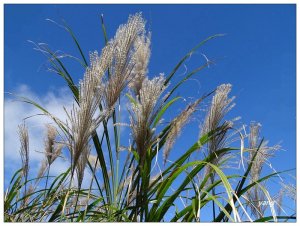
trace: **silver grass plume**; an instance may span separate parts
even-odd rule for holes
[[[232,127],[233,121],[227,121],[223,122],[226,114],[233,108],[235,104],[233,103],[234,97],[229,98],[228,96],[232,88],[231,84],[223,84],[218,86],[212,99],[210,107],[206,115],[202,128],[201,134],[203,135],[216,130],[218,127],[223,126],[222,130],[217,133],[219,134],[214,134],[211,136],[207,145],[206,156],[215,155],[215,157],[210,163],[217,165],[224,160],[224,154],[220,155],[216,155],[216,151],[220,150],[222,148],[226,145],[227,134],[228,130]],[[212,168],[208,166],[206,168],[204,177],[210,175],[210,181],[213,185],[215,178],[215,173]],[[213,187],[212,194],[215,195],[215,190]],[[215,207],[213,202],[213,211]]]
[[[145,34],[145,22],[143,18],[141,13],[137,13],[137,14],[129,16],[128,23],[124,24],[119,27],[113,40],[108,43],[108,45],[112,46],[113,53],[113,57],[112,62],[109,69],[110,71],[110,76],[107,81],[105,85],[104,94],[104,99],[105,107],[110,111],[112,111],[116,102],[118,99],[122,91],[132,79],[132,71],[136,63],[134,57],[134,44],[139,35]]]
[[[29,171],[29,140],[28,129],[25,123],[24,121],[24,123],[19,125],[18,127],[18,131],[20,143],[21,144],[20,149],[20,153],[22,164],[22,170],[25,180],[27,180]]]
[[[22,164],[22,171],[24,178],[25,187],[24,188],[24,195],[25,197],[28,193],[27,189],[27,185],[29,170],[29,140],[28,129],[24,121],[22,125],[21,123],[18,127],[18,131],[20,143],[20,153]],[[22,203],[23,206],[26,205],[27,199],[24,199]]]
[[[102,49],[100,57],[97,51],[95,51],[90,53],[90,63],[89,70],[92,71],[93,76],[96,77],[93,79],[97,80],[95,84],[96,89],[101,87],[103,82],[102,80],[105,73],[111,64],[113,59],[113,46],[111,42],[110,42]]]
[[[204,98],[199,98],[193,103],[188,105],[186,109],[180,113],[180,115],[175,118],[171,123],[170,131],[169,132],[166,139],[166,143],[164,148],[163,155],[164,162],[166,162],[166,161],[173,146],[177,137],[180,135],[181,131],[185,125],[189,122],[191,115],[195,112],[197,107],[202,100]]]
[[[249,157],[249,161],[251,161],[255,154],[259,144],[259,138],[261,126],[261,124],[259,123],[252,122],[250,125],[249,144],[249,150],[250,148]],[[255,159],[252,163],[252,167],[250,173],[251,179],[251,183],[258,180],[263,166],[265,160],[264,157],[265,153],[264,152],[266,149],[263,148],[261,144],[261,146],[260,149],[259,149]]]
[[[211,137],[207,145],[206,154],[208,156],[214,154],[215,157],[210,163],[217,165],[224,160],[224,154],[216,156],[216,151],[217,151],[225,146],[227,137],[227,131],[231,128],[233,123],[231,121],[227,121],[223,122],[225,115],[233,108],[235,104],[233,103],[234,97],[229,98],[228,96],[231,90],[231,84],[223,84],[218,86],[212,99],[211,105],[206,115],[202,129],[201,134],[203,135],[216,130],[218,127],[223,126],[222,130],[212,136]],[[205,177],[210,174],[210,181],[213,185],[215,178],[215,173],[210,166],[206,167],[204,178]],[[212,189],[212,194],[215,195],[215,189]]]
[[[248,204],[251,210],[252,214],[258,218],[262,216],[266,208],[266,206],[264,206],[260,205],[260,201],[264,201],[264,195],[260,189],[259,190],[258,186],[254,186],[251,190],[247,192]],[[260,123],[251,122],[250,126],[249,143],[249,150],[250,148],[249,157],[249,165],[257,150],[259,144],[259,140],[261,125]],[[263,166],[264,160],[263,153],[262,144],[260,148],[261,149],[259,149],[255,159],[252,163],[252,166],[250,172],[250,180],[249,182],[250,184],[258,180]]]
[[[133,56],[135,63],[131,73],[132,80],[130,82],[128,86],[136,94],[134,95],[138,95],[142,85],[143,80],[144,80],[147,75],[148,71],[148,66],[151,53],[150,45],[151,41],[151,35],[149,32],[146,36],[146,34],[142,34],[141,36],[138,36],[134,43],[134,54]]]
[[[250,124],[249,145],[249,164],[257,151],[257,153],[256,157],[252,163],[252,167],[250,171],[250,176],[251,182],[257,181],[259,178],[264,165],[264,163],[268,162],[268,159],[273,156],[275,151],[279,150],[281,147],[280,145],[270,146],[268,146],[268,141],[263,141],[263,142],[259,148],[259,150],[257,150],[259,145],[259,140],[261,125],[260,123],[253,122]]]
[[[103,119],[106,117],[107,113],[105,110],[96,114],[102,99],[104,89],[101,82],[102,78],[110,63],[111,55],[110,46],[108,46],[103,49],[100,58],[96,51],[90,55],[91,61],[91,66],[86,69],[83,80],[80,81],[79,86],[79,101],[78,106],[73,105],[73,108],[68,116],[67,126],[68,130],[68,145],[71,152],[72,177],[76,168],[80,167],[76,170],[82,171],[82,164],[88,156],[81,156],[89,154],[89,140],[95,130]],[[80,159],[81,166],[77,166]],[[82,173],[78,174],[82,176]]]
[[[63,147],[63,145],[62,144],[58,144],[55,140],[58,134],[58,133],[55,127],[49,124],[46,125],[47,128],[47,132],[46,137],[44,142],[45,150],[46,157],[48,165],[49,166],[53,163],[60,154]]]
[[[136,144],[138,153],[143,162],[146,152],[150,146],[152,142],[154,131],[151,127],[151,125],[155,117],[157,109],[159,109],[158,101],[161,95],[166,88],[164,85],[165,79],[162,74],[158,77],[156,77],[151,80],[147,78],[144,79],[142,86],[139,92],[139,96],[136,96],[135,103],[131,103],[130,121],[130,125],[132,132],[133,138]]]
[[[205,134],[215,130],[222,125],[225,116],[235,105],[232,101],[236,98],[234,97],[229,98],[228,96],[231,90],[231,84],[223,84],[218,86],[215,93],[214,97],[212,99],[211,105],[207,113],[202,129],[201,134]],[[209,155],[224,147],[226,140],[226,136],[228,129],[232,126],[232,122],[225,121],[224,125],[224,129],[217,135],[212,136],[212,137],[208,143],[207,150],[207,155]],[[214,160],[213,164],[217,164],[221,160],[221,156],[216,156],[215,160]]]
[[[251,122],[250,126],[249,143],[249,165],[256,152],[257,152],[256,158],[252,162],[252,166],[250,170],[250,179],[249,184],[254,183],[259,180],[262,170],[264,165],[273,154],[274,151],[280,149],[280,146],[276,145],[277,146],[271,147],[267,146],[268,142],[269,141],[265,141],[259,146],[260,133],[261,127],[261,123]],[[264,216],[265,209],[269,206],[265,205],[260,205],[260,201],[264,201],[266,198],[264,193],[259,186],[254,186],[249,192],[248,190],[247,196],[249,201],[249,205],[253,215],[259,218]]]

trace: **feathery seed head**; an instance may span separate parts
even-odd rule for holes
[[[234,107],[234,103],[232,103],[235,97],[228,98],[228,96],[231,90],[231,84],[223,84],[218,86],[212,99],[211,105],[208,111],[203,124],[201,134],[205,134],[215,130],[219,127],[223,125],[223,129],[217,134],[212,136],[209,141],[207,145],[207,149],[206,151],[207,155],[215,154],[216,151],[224,147],[226,143],[227,135],[227,131],[232,127],[233,121],[227,121],[223,122],[225,115]],[[223,155],[216,156],[211,163],[217,165],[221,162],[224,157],[224,153]],[[206,169],[206,174],[210,174],[212,171],[211,166]],[[214,172],[210,180],[214,181]]]
[[[166,139],[166,142],[163,154],[164,161],[165,163],[173,146],[177,137],[179,136],[181,131],[184,126],[188,123],[191,116],[196,110],[196,108],[202,100],[202,98],[199,98],[193,103],[187,106],[187,108],[183,111],[182,111],[180,115],[175,118],[171,123],[171,127]]]
[[[87,154],[86,150],[88,149],[89,144],[88,143],[91,136],[100,123],[106,116],[107,112],[103,111],[96,115],[98,109],[102,99],[104,92],[104,88],[102,84],[102,78],[105,72],[110,64],[112,53],[110,50],[110,46],[106,46],[102,52],[101,56],[99,58],[97,52],[95,52],[90,55],[91,61],[91,65],[86,69],[83,80],[80,81],[79,86],[79,106],[73,105],[73,109],[68,116],[69,121],[67,124],[70,136],[69,137],[69,148],[71,152],[72,160],[72,173],[74,171],[80,158],[82,154]],[[87,157],[83,157],[84,160]]]
[[[221,126],[222,121],[227,113],[234,107],[234,103],[232,103],[235,97],[228,98],[228,96],[231,90],[231,84],[223,84],[219,86],[218,86],[205,119],[204,124],[202,128],[202,134],[205,134],[216,129],[220,126]],[[214,136],[208,144],[208,149],[209,153],[213,153],[223,146],[226,139],[225,135],[227,131],[225,128],[223,134],[219,134],[218,136]],[[226,122],[226,128],[230,128],[232,126],[232,122]]]
[[[253,162],[252,161],[252,166],[250,171],[251,181],[253,182],[258,180],[260,176],[264,163],[272,156],[275,151],[280,149],[281,147],[280,145],[270,146],[268,146],[268,141],[264,141],[258,149],[261,125],[262,124],[253,122],[250,124],[249,145],[250,150],[249,153],[249,162],[251,161],[257,151],[258,152]]]
[[[250,179],[249,184],[253,183],[259,180],[264,164],[272,156],[274,151],[280,149],[279,144],[272,147],[267,146],[269,141],[265,141],[259,146],[260,133],[261,127],[261,123],[251,122],[250,126],[249,143],[249,165],[252,161],[252,166],[250,170]],[[265,195],[259,186],[254,186],[251,190],[247,192],[247,196],[250,203],[251,203],[250,207],[254,215],[258,218],[263,216],[266,209],[265,206],[260,205],[259,201],[265,199]],[[256,153],[257,151],[257,154],[253,162],[252,160]]]
[[[259,123],[251,122],[250,126],[249,143],[249,148],[252,149],[256,149],[258,147],[259,133],[260,135],[261,124]]]
[[[166,88],[164,85],[165,79],[162,74],[158,77],[156,77],[151,80],[146,77],[143,82],[138,96],[136,96],[136,103],[131,104],[131,113],[130,117],[132,133],[134,140],[136,143],[138,152],[140,156],[142,160],[147,150],[150,146],[152,141],[154,130],[150,127],[155,117],[157,109],[161,108],[158,102],[159,98]]]
[[[126,86],[133,78],[132,72],[136,64],[138,64],[137,60],[141,60],[135,57],[137,49],[134,48],[134,44],[139,36],[143,36],[145,33],[145,22],[142,17],[141,13],[137,13],[136,15],[130,16],[127,23],[119,27],[113,40],[110,41],[113,51],[113,56],[112,63],[110,66],[110,76],[107,81],[105,85],[104,96],[104,100],[106,107],[109,111],[113,108],[122,91]]]
[[[148,65],[150,57],[151,52],[150,47],[151,39],[151,35],[149,32],[148,35],[143,34],[143,35],[137,37],[137,38],[134,43],[134,49],[135,51],[133,56],[135,64],[132,70],[132,76],[131,74],[132,79],[129,84],[129,88],[130,88],[134,91],[135,95],[139,95],[139,90],[141,89],[142,83],[146,76],[148,72]]]
[[[253,182],[257,180],[258,180],[259,177],[264,163],[266,159],[265,158],[265,151],[266,149],[264,148],[265,144],[264,142],[260,147],[260,149],[259,149],[255,159],[252,163],[251,172],[250,170],[251,181]],[[249,161],[251,161],[254,156],[256,152],[258,147],[258,143],[260,134],[261,124],[259,123],[251,122],[250,126],[249,143],[250,152],[249,153]]]
[[[150,117],[152,112],[154,111],[160,96],[166,88],[166,86],[164,86],[165,79],[164,74],[160,74],[160,76],[156,77],[154,77],[151,81],[147,78],[143,81],[142,86],[139,93],[139,98],[140,102],[139,109],[143,112],[141,112],[145,118],[152,120],[153,118]]]
[[[18,130],[19,138],[21,146],[20,149],[20,153],[22,164],[22,168],[24,177],[27,179],[29,170],[29,140],[28,129],[25,123],[24,121],[24,123],[18,126]]]
[[[228,96],[231,90],[231,84],[223,84],[219,86],[218,87],[214,96],[212,100],[211,105],[207,113],[202,129],[202,134],[205,134],[216,129],[220,126],[221,126],[222,121],[226,114],[234,107],[234,103],[232,103],[235,97],[228,98]],[[213,153],[223,146],[226,139],[225,133],[226,134],[228,129],[224,129],[223,133],[216,136],[213,136],[211,140],[208,144],[208,150],[209,154]],[[233,124],[230,122],[226,122],[226,128],[230,128]]]
[[[113,47],[111,42],[108,42],[106,46],[103,48],[101,52],[101,56],[99,56],[97,51],[91,52],[90,55],[90,65],[89,67],[92,72],[96,78],[100,81],[104,75],[107,69],[108,69],[112,62],[113,56]]]
[[[47,132],[46,137],[44,142],[45,148],[45,152],[48,163],[48,165],[51,165],[56,158],[58,156],[55,156],[55,148],[56,150],[55,144],[55,140],[57,135],[57,131],[55,127],[49,124],[46,125],[47,129]]]

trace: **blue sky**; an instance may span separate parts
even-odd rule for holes
[[[223,33],[227,35],[216,39],[209,42],[195,53],[178,73],[178,80],[186,70],[191,71],[205,62],[203,54],[217,63],[193,77],[197,80],[188,81],[185,86],[177,94],[187,97],[198,96],[208,92],[223,83],[229,83],[233,85],[232,95],[236,96],[236,106],[228,117],[242,116],[241,122],[249,125],[252,120],[263,124],[262,135],[273,144],[280,142],[285,151],[279,152],[272,161],[273,167],[279,170],[296,168],[296,5],[5,5],[5,43],[5,75],[4,79],[6,92],[24,92],[47,101],[55,94],[63,99],[65,95],[63,89],[65,85],[62,79],[46,71],[44,66],[45,60],[42,55],[33,50],[33,45],[26,40],[47,43],[53,49],[62,50],[73,55],[78,55],[70,38],[67,33],[57,26],[45,20],[49,18],[59,22],[64,18],[76,34],[85,54],[94,50],[100,51],[104,44],[100,21],[100,14],[104,14],[108,34],[111,38],[120,24],[127,21],[128,15],[141,11],[146,19],[148,27],[152,34],[152,51],[149,70],[149,76],[157,75],[161,72],[169,73],[180,59],[193,47],[200,41],[213,34]],[[188,142],[193,136],[198,137],[194,130],[198,128],[196,123],[185,130],[181,138]],[[77,64],[71,68],[75,81],[82,77],[83,70]],[[178,146],[187,146],[182,141]],[[21,121],[17,117],[15,121]]]

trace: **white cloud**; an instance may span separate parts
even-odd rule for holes
[[[30,164],[30,177],[34,178],[36,176],[41,165],[41,162],[44,158],[44,150],[45,124],[54,122],[50,118],[44,115],[39,115],[43,112],[36,107],[30,104],[19,101],[12,95],[8,95],[4,102],[4,140],[5,182],[5,187],[7,186],[14,172],[21,167],[21,161],[19,153],[20,145],[18,134],[18,127],[26,117],[26,122],[29,132]],[[53,91],[48,91],[45,95],[40,96],[35,93],[26,85],[20,85],[14,93],[17,96],[25,97],[34,101],[39,104],[53,115],[65,122],[67,118],[66,114],[63,108],[64,106],[68,111],[73,107],[74,100],[71,94],[67,88],[59,88]],[[51,165],[50,172],[50,176],[58,175],[66,171],[70,165],[69,160],[67,159],[59,158]],[[125,104],[121,108],[121,121],[128,123],[128,114]],[[108,128],[110,135],[112,144],[112,148],[114,148],[113,124],[110,119],[108,123]],[[83,186],[89,186],[91,176],[87,167],[86,172],[84,177]],[[120,126],[122,134],[126,133],[129,128],[122,126]],[[103,126],[100,125],[97,130],[98,134],[103,134]],[[104,150],[108,149],[106,143],[104,140],[103,145]],[[108,159],[108,152],[104,151],[104,156]],[[129,145],[126,137],[125,145]],[[96,151],[92,150],[93,154]]]
[[[24,118],[31,117],[25,120],[29,130],[30,163],[31,169],[30,173],[33,173],[33,177],[37,173],[40,163],[44,156],[41,152],[43,152],[45,131],[45,123],[52,123],[51,119],[48,117],[40,115],[41,111],[32,105],[18,101],[17,102],[13,96],[7,96],[4,102],[4,147],[5,153],[4,157],[5,163],[5,181],[9,180],[14,171],[21,167],[21,162],[19,152],[20,145],[17,130],[19,124],[21,124]],[[55,93],[52,91],[47,92],[45,96],[41,97],[31,91],[29,87],[25,85],[22,85],[13,93],[19,96],[23,96],[35,101],[49,111],[49,112],[62,120],[66,120],[66,115],[64,111],[63,106],[70,110],[73,103],[72,95],[68,93],[66,88],[59,88]],[[68,166],[64,160],[59,160],[53,168],[53,173],[58,174],[63,172]]]

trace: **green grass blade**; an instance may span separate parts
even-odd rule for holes
[[[14,174],[10,183],[11,188],[8,188],[8,191],[4,198],[4,210],[6,211],[11,207],[12,207],[11,203],[15,198],[18,193],[20,188],[21,188],[22,173],[22,169],[20,169]]]
[[[198,72],[202,70],[207,67],[208,67],[209,63],[205,63],[205,64],[201,66],[198,68],[197,68],[188,74],[180,81],[176,84],[168,94],[164,101],[167,101],[172,94],[185,82],[192,76]],[[212,92],[208,95],[206,96],[208,96],[212,93],[214,92],[214,91]]]
[[[50,62],[59,75],[60,75],[64,78],[72,92],[76,100],[77,102],[79,97],[79,92],[77,87],[74,83],[72,78],[62,61],[57,57],[55,53],[50,50],[49,48],[45,47],[43,47],[43,50],[47,52],[50,56],[51,57],[48,57],[49,62]]]
[[[207,163],[221,154],[233,150],[229,148],[225,148],[220,150],[215,153],[213,153],[209,156],[203,161],[198,161],[186,163],[185,165],[181,166],[179,166],[172,171],[168,177],[168,179],[163,181],[159,186],[157,189],[157,199],[156,197],[157,202],[153,206],[150,213],[152,216],[154,221],[160,221],[166,213],[172,204],[178,196],[183,190],[191,181],[204,167]],[[184,171],[189,167],[192,167],[190,166],[194,166],[193,170],[192,170],[176,191],[167,199],[162,204],[158,209],[158,205],[162,200],[165,194],[171,185],[174,180]]]
[[[207,42],[212,39],[219,37],[224,36],[224,34],[217,34],[209,37],[202,41],[198,44],[185,55],[179,62],[168,76],[165,82],[165,85],[167,85],[179,68],[191,55],[192,54],[199,48]]]
[[[46,196],[49,197],[50,193],[54,194],[59,188],[63,183],[64,182],[66,178],[69,174],[71,170],[71,167],[69,167],[67,171],[57,176],[52,183],[49,188]]]
[[[104,16],[102,13],[100,19],[101,17],[101,26],[103,34],[105,40],[105,44],[107,44],[108,40],[106,29],[104,21]]]
[[[76,45],[76,46],[79,51],[82,58],[84,62],[86,67],[88,66],[87,60],[86,59],[84,55],[80,45],[74,33],[71,28],[67,25],[67,24],[63,19],[64,27],[66,30],[71,36]]]
[[[200,148],[210,140],[212,136],[216,135],[225,127],[221,126],[216,129],[215,130],[201,136],[198,141],[191,146],[184,154],[173,163],[166,169],[162,172],[162,176],[164,176],[168,174],[172,169],[180,166],[188,159],[190,155]],[[150,187],[150,190],[159,180],[159,178],[155,179],[157,180],[154,180]],[[155,189],[152,191],[150,191],[150,194],[155,191]]]
[[[96,150],[100,165],[101,166],[104,183],[105,190],[107,198],[107,202],[108,204],[112,203],[112,197],[111,192],[110,183],[108,175],[107,167],[106,166],[106,162],[104,157],[102,148],[97,134],[95,133],[93,136],[93,140]]]
[[[175,98],[174,98],[164,105],[160,111],[158,112],[154,121],[153,126],[155,127],[160,120],[163,115],[168,108],[179,99],[182,97],[177,97]]]

